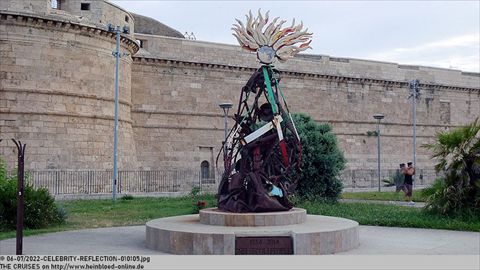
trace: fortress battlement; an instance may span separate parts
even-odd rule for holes
[[[457,70],[423,66],[403,65],[396,63],[350,58],[341,58],[325,55],[300,54],[285,63],[275,63],[276,67],[283,72],[291,72],[350,78],[357,78],[390,82],[401,82],[406,83],[413,79],[418,79],[425,84],[439,85],[461,89],[479,90],[480,80],[480,74]],[[142,34],[137,33],[135,37],[145,43],[144,52],[133,56],[160,59],[175,61],[180,61],[222,65],[234,67],[257,69],[260,65],[255,55],[243,50],[237,45],[233,45],[203,41]]]

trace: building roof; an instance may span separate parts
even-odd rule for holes
[[[181,38],[185,38],[180,32],[154,19],[148,17],[133,13],[132,14],[135,20],[135,32],[138,33],[154,35],[172,37]]]

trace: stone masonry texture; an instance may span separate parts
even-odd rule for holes
[[[132,33],[122,35],[121,50],[129,55],[122,57],[120,65],[120,97],[119,170],[199,169],[202,161],[207,160],[213,166],[223,138],[223,113],[217,104],[228,101],[235,104],[229,115],[235,113],[241,89],[259,64],[254,55],[243,51],[238,46],[134,33],[134,17],[126,11],[106,1],[60,1],[60,9],[52,9],[49,1],[1,0],[0,6],[0,138],[16,138],[27,144],[26,167],[31,170],[107,170],[112,168],[113,155],[114,79],[114,60],[115,37],[103,27],[109,22],[130,27]],[[318,122],[329,122],[347,159],[349,169],[376,168],[376,137],[366,134],[377,129],[373,114],[382,113],[385,117],[381,124],[382,144],[382,168],[395,169],[399,163],[412,160],[412,113],[407,82],[414,79],[420,80],[421,96],[417,106],[417,168],[432,169],[434,162],[422,144],[432,142],[437,132],[465,125],[480,115],[480,74],[455,70],[317,55],[301,55],[285,63],[276,65],[283,75],[280,83],[292,113],[308,113]],[[13,143],[4,141],[0,147],[0,155],[13,165],[16,153]],[[81,11],[79,5],[84,2],[91,3],[91,11]],[[135,40],[143,40],[141,49]]]

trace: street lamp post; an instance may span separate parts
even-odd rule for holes
[[[379,125],[382,118],[383,120],[384,116],[385,115],[380,114],[376,114],[372,117],[377,120],[377,162],[378,168],[377,166],[378,172],[378,190],[380,193],[381,189],[381,184],[380,165],[380,132]]]
[[[122,30],[120,26],[113,26],[112,24],[108,24],[107,27],[109,32],[112,32],[116,34],[116,49],[112,53],[115,58],[115,83],[114,122],[114,155],[113,166],[112,189],[112,199],[115,200],[116,198],[117,183],[118,175],[117,165],[118,155],[118,118],[119,96],[119,60],[122,56],[120,52],[120,33],[129,34],[129,28],[125,25]]]
[[[222,109],[224,113],[224,150],[223,148],[224,156],[224,161],[225,161],[227,154],[227,143],[226,145],[227,137],[228,119],[228,113],[229,109],[233,107],[232,103],[227,102],[225,103],[220,103],[219,105]]]
[[[416,168],[416,102],[420,95],[419,88],[419,80],[416,79],[409,82],[410,93],[409,98],[412,98],[412,106],[413,126],[413,167]],[[415,176],[413,174],[413,180]],[[414,183],[415,185],[415,180]]]

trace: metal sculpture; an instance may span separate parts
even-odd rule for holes
[[[296,25],[294,20],[291,27],[281,28],[285,21],[279,21],[277,17],[269,24],[268,11],[264,17],[259,10],[257,18],[253,19],[251,12],[247,16],[247,22],[245,26],[239,19],[232,29],[242,48],[257,53],[257,57],[262,65],[251,77],[242,89],[238,106],[237,112],[234,116],[235,124],[230,131],[217,159],[224,153],[224,170],[218,191],[218,207],[222,210],[232,212],[256,212],[283,211],[291,209],[293,206],[288,197],[294,190],[298,183],[301,166],[301,148],[300,139],[284,96],[279,84],[280,80],[280,73],[272,64],[275,59],[285,61],[299,52],[309,48],[312,34],[302,30],[303,24]],[[294,45],[301,42],[300,46]]]

